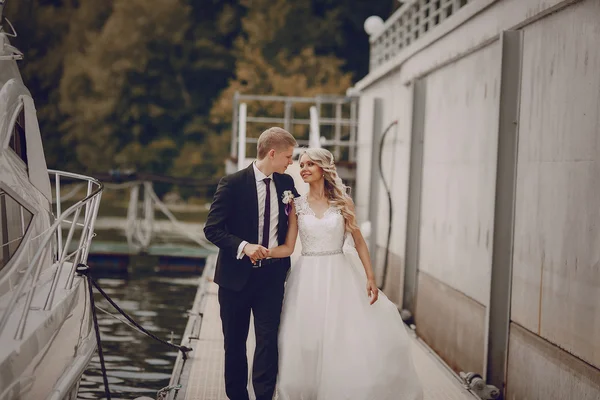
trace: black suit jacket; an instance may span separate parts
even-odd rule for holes
[[[245,169],[224,177],[219,182],[207,219],[204,229],[205,237],[220,248],[217,261],[214,281],[222,287],[236,291],[241,291],[249,279],[252,269],[252,263],[246,255],[238,261],[237,254],[239,246],[244,239],[251,244],[258,244],[258,215],[259,211],[255,177],[253,165]],[[273,179],[277,193],[279,208],[278,231],[278,244],[283,244],[287,235],[288,221],[281,199],[284,191],[289,190],[297,197],[298,196],[292,177],[286,174],[273,173]],[[281,267],[287,271],[291,265],[289,257],[283,260]]]

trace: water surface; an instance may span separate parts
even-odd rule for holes
[[[98,311],[98,315],[103,349],[109,384],[112,399],[132,399],[143,396],[155,398],[157,391],[169,384],[170,376],[177,354],[176,350],[162,344],[134,330],[110,316]],[[187,311],[191,309],[199,277],[164,277],[146,276],[123,278],[98,279],[98,283],[115,302],[135,320],[155,335],[166,340],[173,338],[174,343],[179,344],[187,321]],[[101,373],[99,358],[95,355],[82,378],[77,399],[105,399],[103,380]],[[97,305],[110,312],[117,313],[112,307],[100,294],[96,293],[95,300]]]

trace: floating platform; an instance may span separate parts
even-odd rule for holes
[[[128,274],[134,271],[139,272],[182,273],[200,274],[204,269],[207,257],[216,253],[198,246],[166,244],[151,245],[146,252],[137,252],[129,247],[126,242],[102,242],[94,241],[91,246],[88,258],[88,264],[97,271],[112,274]]]

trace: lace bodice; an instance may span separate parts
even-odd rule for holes
[[[311,209],[305,196],[301,196],[294,199],[295,208],[298,219],[298,224],[299,234],[302,246],[302,255],[308,256],[334,254],[341,253],[344,242],[345,234],[345,222],[340,210],[330,206],[321,218],[317,217],[312,209]]]

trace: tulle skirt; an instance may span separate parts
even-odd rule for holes
[[[370,306],[367,295],[365,274],[357,254],[345,252],[345,254],[300,257],[293,267],[287,281],[279,338],[279,371],[277,387],[277,400],[413,400],[422,399],[422,390],[411,359],[408,334],[395,305],[380,291],[378,302]]]

